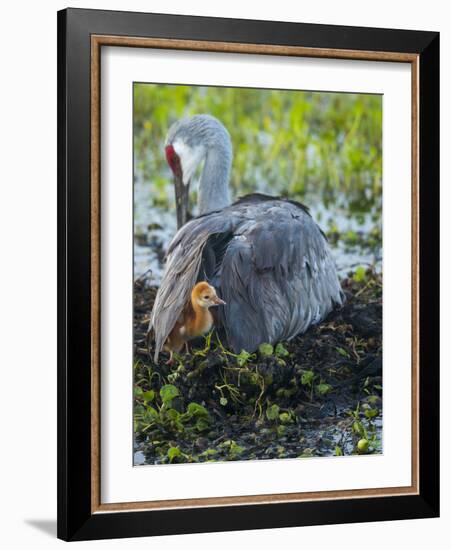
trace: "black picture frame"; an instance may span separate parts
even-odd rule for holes
[[[431,32],[321,25],[77,9],[58,11],[58,537],[65,540],[79,540],[204,532],[435,517],[439,516],[439,33]],[[419,494],[415,495],[194,508],[100,513],[92,513],[91,504],[91,323],[91,228],[90,224],[91,132],[90,104],[91,66],[91,38],[93,34],[274,45],[361,51],[412,53],[418,55],[419,63],[418,95],[419,99],[419,348]]]

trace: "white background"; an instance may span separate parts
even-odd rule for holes
[[[411,479],[411,412],[410,257],[411,220],[410,215],[411,180],[411,68],[408,64],[361,61],[295,58],[203,52],[170,52],[161,50],[112,47],[102,51],[101,113],[102,173],[102,248],[101,409],[101,499],[103,503],[329,490],[408,486]],[[209,85],[273,87],[284,89],[324,90],[383,93],[383,130],[384,352],[383,455],[325,459],[244,461],[195,465],[132,467],[131,459],[132,441],[132,349],[133,271],[131,235],[133,230],[132,155],[132,81],[171,82],[175,74],[178,82]]]
[[[48,0],[45,4],[26,1],[2,5],[0,116],[0,190],[0,233],[2,241],[1,300],[1,410],[0,507],[1,521],[0,542],[4,548],[52,548],[63,543],[55,539],[56,493],[56,10],[66,6],[63,2]],[[451,34],[445,2],[439,0],[402,2],[380,0],[370,6],[356,0],[325,0],[315,3],[298,3],[288,0],[249,2],[230,0],[225,4],[196,0],[181,0],[144,2],[112,0],[82,3],[72,0],[71,6],[165,12],[336,24],[441,30],[442,142],[442,211],[447,213],[450,202],[450,160]],[[87,543],[83,547],[145,548],[152,544],[153,549],[204,549],[255,546],[261,548],[288,547],[341,548],[358,547],[368,549],[402,545],[416,550],[448,539],[451,516],[450,469],[444,466],[442,473],[442,519],[227,533]],[[450,428],[450,401],[447,390],[451,385],[449,345],[445,348],[451,329],[449,312],[451,308],[449,284],[442,284],[442,365],[442,463],[446,465],[451,457]],[[442,215],[442,282],[450,281],[451,217]]]

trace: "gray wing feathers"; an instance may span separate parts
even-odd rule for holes
[[[318,227],[306,212],[291,204],[281,202],[266,211],[264,217],[256,221],[244,232],[232,240],[223,261],[221,279],[221,290],[226,303],[224,314],[224,322],[229,344],[237,353],[243,349],[254,351],[261,342],[275,343],[281,340],[289,340],[326,316],[336,304],[342,304],[342,292],[326,240]]]
[[[202,259],[203,250],[210,236],[226,228],[224,222],[218,215],[213,214],[202,218],[195,219],[188,223],[177,232],[170,245],[168,250],[164,275],[156,297],[149,324],[149,331],[153,329],[155,337],[155,349],[154,360],[156,361],[168,336],[189,300],[191,291],[196,282]]]
[[[275,343],[281,340],[287,340],[306,330],[312,324],[320,321],[337,305],[342,305],[343,296],[326,238],[303,206],[285,200],[269,200],[263,196],[251,196],[225,209],[193,220],[177,232],[169,248],[165,273],[155,301],[149,327],[155,334],[155,360],[189,299],[191,290],[198,279],[204,253],[208,257],[212,246],[222,247],[221,252],[211,257],[221,258],[214,272],[214,283],[227,304],[220,312],[220,322],[225,329],[229,346],[237,353],[244,349],[252,352],[263,342]]]

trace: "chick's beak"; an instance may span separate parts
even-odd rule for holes
[[[212,299],[213,303],[216,305],[226,305],[226,302],[221,299],[217,296],[214,296]]]

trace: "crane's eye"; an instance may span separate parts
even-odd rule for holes
[[[209,297],[210,296],[206,295],[204,297],[205,300],[209,299]]]

